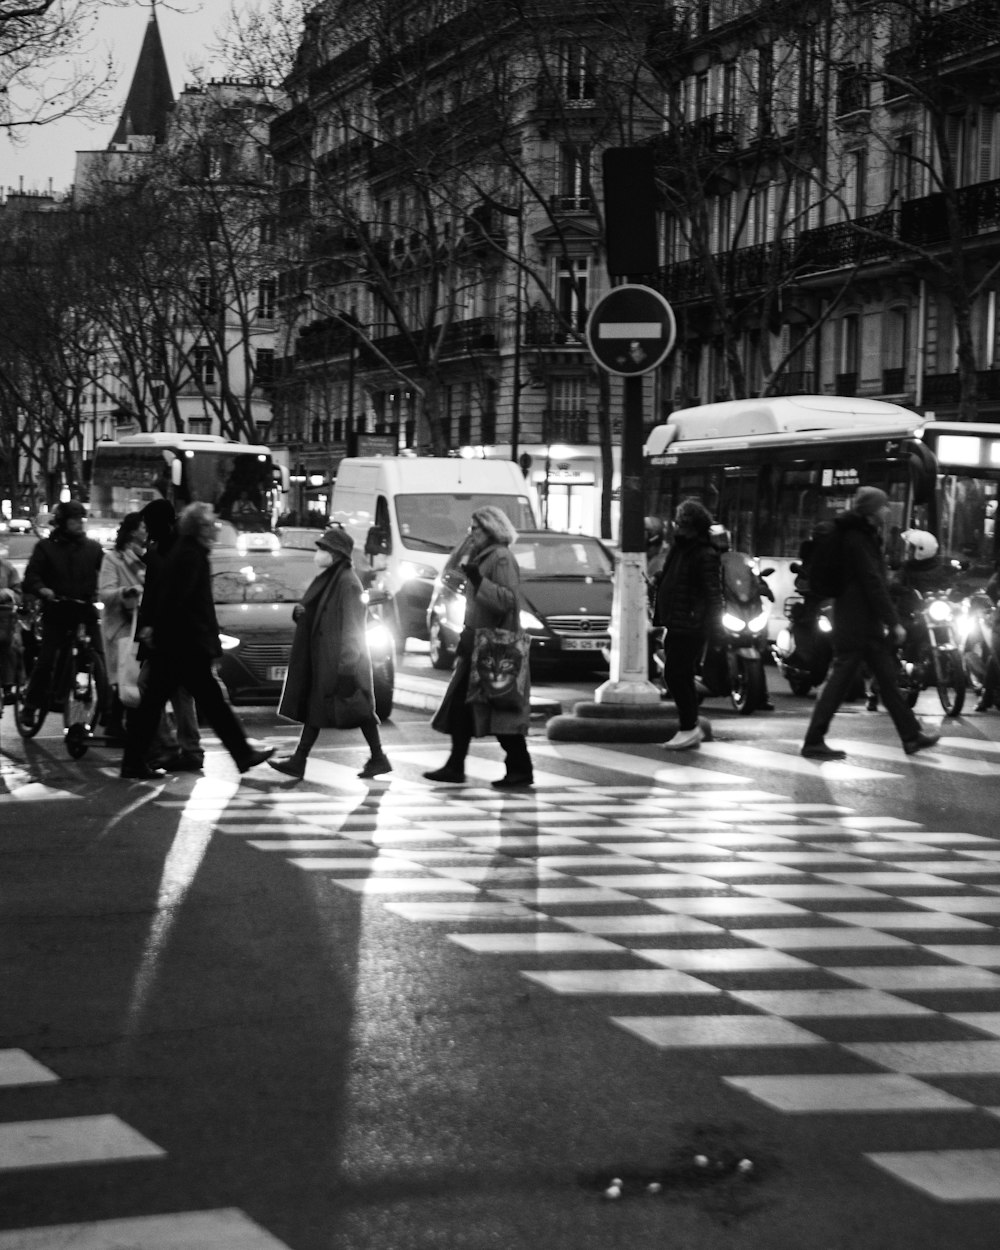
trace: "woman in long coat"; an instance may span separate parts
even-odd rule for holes
[[[362,598],[363,588],[350,563],[354,540],[343,528],[327,530],[316,542],[317,574],[293,612],[296,623],[288,670],[278,710],[280,715],[303,725],[298,745],[290,756],[270,760],[271,766],[285,775],[303,778],[309,753],[323,728],[360,728],[372,754],[358,776],[368,779],[392,771],[382,746],[375,706],[372,667],[366,638],[366,611]]]
[[[423,774],[432,781],[456,783],[465,782],[465,761],[472,738],[495,734],[506,755],[506,776],[492,783],[495,789],[510,789],[533,785],[533,767],[526,743],[530,719],[530,692],[525,682],[524,695],[514,707],[500,709],[487,702],[467,702],[475,629],[487,628],[517,631],[520,627],[519,568],[510,546],[518,536],[506,514],[492,505],[474,511],[470,528],[474,553],[463,567],[467,578],[466,611],[453,674],[441,704],[432,721],[433,728],[452,737],[451,754],[443,767]]]
[[[118,643],[131,635],[142,595],[146,571],[143,556],[147,538],[145,519],[140,512],[126,514],[119,527],[113,550],[106,553],[100,568],[98,595],[104,606],[101,618],[101,626],[112,691],[106,733],[109,738],[123,741],[125,734],[125,711],[118,688]]]

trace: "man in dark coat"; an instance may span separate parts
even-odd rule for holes
[[[889,590],[880,530],[889,511],[889,498],[883,490],[866,485],[857,490],[850,510],[835,517],[841,544],[841,563],[845,573],[843,592],[834,600],[833,625],[833,662],[828,679],[818,697],[800,754],[811,759],[834,760],[846,758],[846,752],[827,746],[824,736],[834,716],[865,664],[873,676],[908,755],[937,743],[940,733],[926,732],[898,690],[891,643],[899,645],[905,640],[905,630],[900,622]]]
[[[210,505],[197,502],[186,507],[178,521],[178,539],[168,555],[160,573],[153,604],[149,679],[122,760],[121,777],[146,781],[163,775],[162,770],[151,768],[144,762],[167,700],[178,685],[187,689],[242,773],[270,758],[275,748],[254,749],[248,741],[242,727],[222,693],[211,666],[222,653],[213,597],[209,554],[215,538],[215,521]]]
[[[36,716],[38,706],[50,681],[57,652],[68,632],[82,620],[87,625],[93,649],[103,656],[103,641],[95,606],[98,592],[98,576],[104,553],[99,543],[85,536],[86,509],[82,503],[71,499],[56,506],[51,534],[35,545],[25,571],[23,586],[25,593],[38,597],[43,603],[43,628],[41,646],[25,692],[21,720],[30,726]],[[58,601],[71,599],[80,602],[75,604]]]
[[[681,501],[675,513],[674,538],[659,581],[656,603],[656,622],[666,628],[664,652],[664,679],[667,690],[677,707],[679,724],[678,732],[663,745],[668,751],[697,748],[704,736],[698,722],[697,667],[707,642],[721,627],[723,604],[720,554],[710,539],[711,513],[698,501],[692,498]]]
[[[372,666],[367,643],[367,618],[362,585],[352,567],[353,538],[342,528],[332,528],[315,541],[317,574],[292,612],[296,625],[287,673],[278,710],[279,715],[303,724],[299,742],[292,755],[271,760],[271,768],[298,779],[304,776],[307,758],[322,728],[360,728],[371,754],[358,776],[368,780],[392,771],[382,746],[376,712]]]

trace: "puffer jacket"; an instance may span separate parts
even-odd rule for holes
[[[883,545],[880,533],[866,518],[851,511],[837,515],[834,522],[841,531],[842,561],[846,576],[843,592],[834,600],[833,617],[833,640],[835,649],[850,649],[883,640],[900,621],[889,590],[887,571],[883,556]]]
[[[707,635],[720,625],[723,608],[721,561],[719,553],[706,536],[695,535],[690,537],[677,535],[668,554],[658,586],[656,602],[656,622],[671,632]]]

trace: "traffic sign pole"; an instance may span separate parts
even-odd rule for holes
[[[660,704],[660,690],[648,680],[648,619],[644,522],[643,472],[643,377],[658,368],[672,348],[677,330],[671,306],[658,292],[642,285],[628,284],[613,289],[596,304],[588,320],[586,335],[593,359],[608,372],[623,377],[623,434],[622,438],[620,551],[616,563],[612,618],[610,679],[595,691],[595,702],[602,704]]]

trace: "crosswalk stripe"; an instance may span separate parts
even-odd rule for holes
[[[289,1250],[288,1245],[269,1234],[240,1210],[226,1209],[174,1213],[49,1226],[0,1233],[0,1250],[88,1250],[234,1250]]]
[[[95,1115],[0,1124],[0,1171],[145,1158],[158,1158],[166,1155],[164,1151],[114,1115]]]
[[[743,743],[725,743],[718,740],[700,744],[699,753],[710,759],[738,762],[753,773],[778,771],[801,776],[821,776],[826,780],[841,781],[902,778],[902,774],[896,774],[864,767],[848,760],[827,762],[805,759],[798,754],[799,744],[795,744],[795,754],[749,746]],[[859,758],[873,756],[868,744],[863,747],[854,743]],[[898,759],[902,752],[887,750],[887,757]]]

